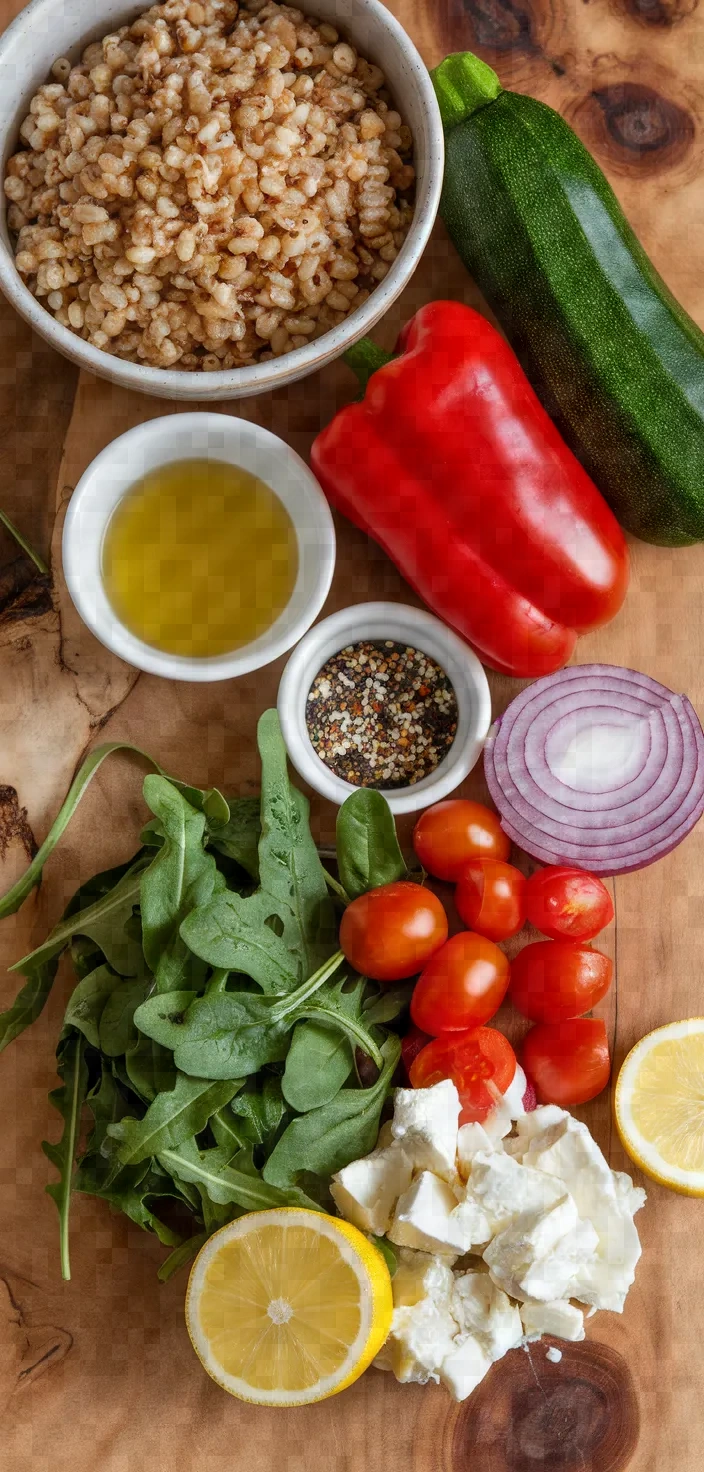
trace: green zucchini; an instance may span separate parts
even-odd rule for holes
[[[704,540],[704,335],[674,299],[638,242],[601,170],[564,119],[549,107],[532,98],[503,90],[494,72],[470,52],[448,57],[432,74],[446,133],[446,163],[441,214],[461,257],[498,318],[545,407],[625,528],[646,541],[674,547]]]

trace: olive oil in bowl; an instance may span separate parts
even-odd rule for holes
[[[107,527],[102,548],[102,572],[106,594],[117,616],[130,632],[146,644],[170,654],[206,659],[240,649],[266,632],[285,609],[293,593],[298,571],[298,549],[295,528],[282,502],[264,482],[239,466],[215,460],[195,459],[172,462],[150,472],[127,492],[114,510]]]

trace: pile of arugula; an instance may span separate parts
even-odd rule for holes
[[[0,1051],[38,1016],[47,1000],[62,952],[68,951],[76,974],[56,1052],[61,1085],[50,1097],[65,1120],[61,1141],[43,1147],[61,1179],[47,1188],[59,1209],[62,1275],[70,1277],[68,1230],[71,1195],[77,1191],[100,1197],[173,1249],[158,1273],[163,1281],[192,1258],[209,1234],[243,1212],[288,1204],[332,1210],[328,1185],[331,1174],[373,1148],[400,1051],[399,1038],[380,1024],[393,1022],[408,1002],[410,985],[384,989],[351,972],[336,944],[339,907],[366,890],[402,877],[406,872],[390,810],[380,793],[367,789],[353,793],[337,815],[337,879],[325,871],[310,833],[307,799],[290,783],[277,713],[270,709],[260,719],[261,797],[227,800],[215,788],[204,792],[169,777],[158,767],[144,781],[144,799],[152,814],[134,859],[81,885],[47,942],[14,966],[27,980],[13,1005],[0,1018]],[[0,902],[0,917],[14,912],[29,893],[99,764],[119,743],[93,751],[77,774],[53,828],[25,875]]]

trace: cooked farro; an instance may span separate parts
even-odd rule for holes
[[[8,160],[4,185],[18,271],[58,321],[98,348],[148,366],[209,371],[241,367],[287,353],[330,330],[365,301],[397,255],[412,220],[412,135],[394,108],[381,70],[363,58],[331,26],[270,0],[167,0],[84,50],[80,64],[56,60],[51,82],[39,88],[19,132],[23,147]]]

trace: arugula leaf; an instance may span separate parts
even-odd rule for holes
[[[205,904],[212,896],[217,876],[215,859],[205,852],[203,844],[206,822],[205,814],[194,809],[171,782],[159,775],[149,775],[144,782],[144,799],[162,826],[165,839],[142,876],[141,901],[144,957],[155,977],[158,991],[170,991],[183,984],[187,974],[188,950],[180,935],[180,926],[192,909]]]
[[[376,1143],[380,1116],[400,1054],[400,1039],[390,1035],[382,1046],[383,1068],[376,1082],[368,1089],[343,1089],[327,1104],[295,1119],[287,1126],[264,1167],[263,1174],[266,1181],[283,1189],[292,1186],[299,1175],[306,1170],[327,1178],[350,1162],[370,1152]]]
[[[87,1041],[96,1049],[100,1049],[99,1025],[102,1014],[108,999],[115,987],[120,985],[120,977],[106,965],[100,965],[77,984],[69,1000],[64,1019],[64,1025],[72,1027],[82,1032]]]
[[[213,994],[197,999],[192,1003],[180,1024],[171,1024],[171,1040],[166,1045],[173,1047],[175,1064],[182,1072],[204,1079],[237,1079],[256,1072],[266,1064],[281,1061],[285,1056],[289,1045],[290,1025],[286,1020],[277,1023],[272,1016],[272,1001],[260,994],[235,992]],[[157,1036],[155,1028],[146,1024],[141,1008],[138,1026],[152,1036]],[[162,1023],[157,1040],[165,1043],[168,1035]]]
[[[331,1101],[347,1081],[353,1066],[352,1048],[348,1037],[317,1021],[311,1020],[298,1023],[294,1030],[291,1045],[287,1055],[282,1084],[285,1099],[292,1108],[301,1113],[323,1106]]]
[[[243,897],[231,892],[219,894],[209,903],[191,913],[181,925],[181,936],[190,950],[213,967],[239,972],[250,977],[269,995],[290,992],[299,982],[299,970],[292,948],[290,916],[288,927],[280,915],[272,897],[262,889],[250,896]]]
[[[207,1240],[210,1232],[204,1231],[192,1236],[175,1249],[161,1265],[156,1273],[160,1283],[166,1283],[195,1257]]]
[[[11,971],[24,971],[27,966],[41,964],[60,954],[74,936],[83,935],[93,939],[108,961],[121,974],[135,974],[141,954],[130,939],[123,936],[125,922],[139,902],[141,876],[146,860],[141,855],[112,889],[103,894],[87,907],[77,912],[71,910],[57,925],[43,944],[10,967]],[[123,972],[123,966],[127,963],[134,966],[130,973]]]
[[[46,1185],[46,1191],[56,1203],[60,1221],[60,1246],[62,1279],[70,1280],[69,1231],[69,1212],[81,1111],[87,1088],[88,1072],[84,1055],[84,1039],[79,1033],[62,1037],[57,1054],[57,1070],[62,1080],[61,1088],[51,1091],[49,1098],[64,1119],[64,1128],[59,1144],[42,1141],[42,1148],[47,1157],[59,1172],[60,1182]]]
[[[339,878],[350,901],[371,889],[405,878],[407,870],[398,842],[393,814],[384,796],[376,789],[360,788],[347,798],[338,812],[336,827],[336,847]]]
[[[240,1125],[244,1134],[243,1144],[262,1145],[268,1150],[287,1113],[287,1104],[282,1092],[282,1081],[277,1075],[269,1073],[258,1083],[251,1079],[247,1081],[244,1087],[230,1103],[229,1110],[225,1112],[236,1116],[235,1129]]]
[[[141,1120],[127,1118],[108,1127],[108,1134],[119,1141],[118,1158],[123,1165],[136,1164],[159,1154],[162,1150],[180,1145],[182,1141],[204,1130],[212,1114],[230,1102],[239,1087],[239,1081],[213,1082],[190,1078],[178,1073],[174,1090],[158,1094]]]
[[[209,1124],[217,1146],[230,1152],[226,1163],[248,1142],[251,1128],[247,1120],[236,1118],[229,1108],[225,1108],[214,1113],[210,1120]]]
[[[179,1044],[183,1035],[183,1026],[186,1014],[191,1005],[198,998],[198,993],[192,990],[177,990],[168,993],[152,995],[135,1010],[133,1021],[141,1033],[163,1047],[173,1051]]]
[[[225,1163],[225,1151],[221,1148],[199,1152],[195,1140],[191,1139],[174,1149],[161,1152],[158,1159],[171,1173],[202,1187],[215,1204],[233,1203],[251,1212],[284,1205],[302,1205],[309,1209],[320,1210],[319,1206],[294,1187],[281,1189],[266,1183],[258,1173],[248,1169],[237,1169]]]
[[[362,1018],[366,1027],[392,1022],[409,1006],[415,985],[415,979],[381,988],[376,995],[367,998],[364,1004]]]
[[[172,1090],[176,1082],[176,1074],[171,1053],[150,1038],[141,1035],[126,1049],[125,1060],[126,1071],[133,1089],[144,1100],[149,1103],[161,1092]]]
[[[224,856],[239,864],[254,881],[259,881],[259,865],[258,846],[261,834],[260,801],[256,796],[228,799],[230,814],[229,822],[210,837],[209,846]]]
[[[108,996],[100,1016],[98,1027],[100,1050],[110,1058],[118,1058],[125,1054],[134,1038],[134,1012],[144,1000],[147,987],[147,983],[139,979],[127,979],[116,985]]]
[[[0,1052],[36,1020],[43,1010],[51,990],[58,968],[59,957],[55,956],[43,963],[22,963],[21,967],[27,979],[11,1006],[0,1015]]]

